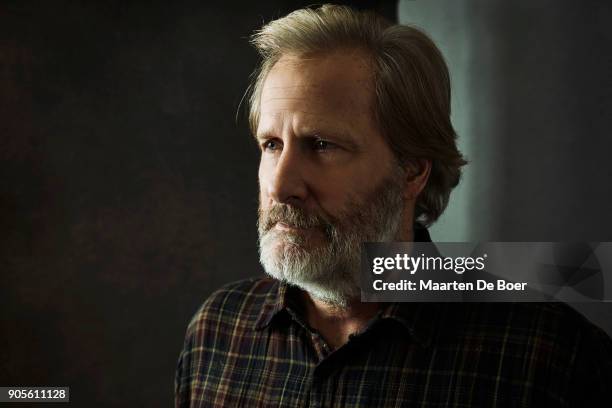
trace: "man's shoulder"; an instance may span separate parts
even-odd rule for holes
[[[522,303],[472,303],[464,304],[462,308],[455,308],[447,318],[462,336],[494,340],[520,344],[527,342],[543,345],[549,345],[551,349],[569,351],[588,344],[599,344],[606,348],[611,348],[612,341],[606,333],[569,305],[560,302],[538,303]]]
[[[189,324],[188,331],[193,331],[203,327],[214,325],[217,330],[240,325],[245,328],[249,325],[255,325],[265,305],[276,301],[278,294],[279,282],[271,277],[264,277],[249,278],[229,283],[214,291],[203,303],[195,313]]]
[[[507,317],[510,321],[514,321],[520,327],[527,329],[537,330],[544,333],[556,334],[563,333],[582,333],[586,332],[593,333],[605,333],[592,323],[583,315],[566,303],[558,302],[547,302],[545,303],[516,303],[512,304],[508,311]]]
[[[468,327],[474,326],[478,328],[487,327],[496,328],[500,326],[522,330],[538,329],[538,331],[558,333],[559,331],[589,328],[593,326],[585,317],[567,304],[559,302],[537,303],[521,302],[475,303],[465,303],[460,307],[450,308],[452,319],[463,325],[469,320]]]

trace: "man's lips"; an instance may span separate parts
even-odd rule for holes
[[[306,239],[319,239],[320,237],[324,237],[324,230],[320,227],[316,226],[308,227],[303,227],[295,225],[288,224],[283,222],[277,222],[272,228],[277,232],[279,237],[300,237]]]
[[[303,227],[295,225],[288,224],[283,222],[278,222],[272,226],[278,230],[286,232],[292,232],[294,233],[299,232],[322,231],[322,227],[317,226]]]
[[[306,229],[304,228],[294,226],[281,222],[277,222],[275,225],[276,228],[282,231],[290,231],[288,232],[302,231]]]

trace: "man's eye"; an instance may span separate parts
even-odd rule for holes
[[[332,149],[335,145],[332,143],[322,139],[317,139],[312,143],[314,143],[313,148],[318,151],[326,151]]]
[[[279,147],[279,143],[273,140],[266,140],[262,145],[262,149],[265,151],[271,151],[278,150],[280,146]]]

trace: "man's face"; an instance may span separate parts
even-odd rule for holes
[[[269,275],[301,287],[316,297],[340,305],[345,305],[347,300],[358,295],[358,274],[361,242],[394,240],[397,234],[405,203],[403,197],[403,172],[396,163],[392,152],[376,126],[372,112],[374,93],[370,67],[362,52],[344,51],[310,58],[284,56],[274,66],[264,82],[260,102],[260,119],[256,135],[261,151],[259,172],[260,198],[259,228],[261,261]]]

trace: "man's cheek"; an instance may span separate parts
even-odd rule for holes
[[[259,196],[260,208],[261,208],[265,205],[267,201],[266,199],[266,195],[262,186],[261,181],[259,184]]]

